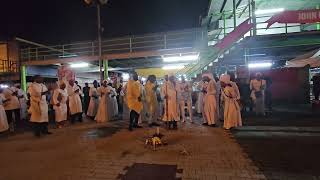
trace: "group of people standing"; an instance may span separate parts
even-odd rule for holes
[[[58,128],[62,128],[69,119],[72,124],[77,121],[81,122],[83,117],[83,113],[90,119],[100,123],[106,122],[118,114],[119,106],[124,106],[120,109],[127,109],[130,118],[129,129],[131,131],[135,128],[141,128],[141,120],[144,116],[150,127],[155,126],[159,126],[157,120],[161,119],[169,129],[178,129],[178,121],[186,122],[188,118],[190,123],[193,123],[193,91],[197,88],[199,92],[195,105],[200,108],[203,119],[203,125],[215,127],[220,118],[224,121],[223,126],[226,130],[235,127],[242,126],[241,112],[240,93],[236,82],[232,81],[230,75],[226,74],[221,75],[220,78],[216,78],[210,73],[203,73],[201,81],[195,86],[195,82],[189,82],[183,76],[178,81],[174,74],[169,74],[165,76],[161,86],[157,84],[157,79],[155,75],[150,75],[144,85],[139,80],[137,73],[132,73],[131,77],[125,85],[121,84],[119,89],[114,88],[111,83],[105,80],[101,85],[95,80],[89,88],[88,82],[83,89],[73,80],[65,81],[58,81],[55,87],[49,90],[43,83],[43,78],[40,76],[35,76],[33,82],[29,85],[27,93],[30,104],[28,111],[35,135],[50,134],[48,130],[48,107],[51,105],[55,113],[55,120]],[[0,103],[1,131],[7,130],[14,119],[17,123],[22,115],[22,109],[26,110],[27,105],[23,105],[26,101],[27,97],[18,86],[4,89],[0,89]],[[251,97],[254,101],[257,112],[263,111],[264,97],[263,87],[265,86],[265,81],[260,79],[259,75],[256,79],[251,81],[250,85],[251,91]],[[123,99],[123,104],[119,105],[119,99]]]
[[[134,128],[141,128],[138,123],[139,116],[143,114],[143,99],[146,99],[148,117],[154,120],[156,116],[154,116],[157,104],[162,104],[162,109],[159,109],[162,119],[165,123],[168,129],[178,129],[178,121],[185,122],[187,121],[185,109],[187,109],[190,123],[193,123],[193,114],[192,101],[193,83],[186,81],[184,77],[181,77],[181,80],[177,80],[174,74],[170,74],[165,76],[162,86],[160,88],[160,96],[161,100],[157,102],[157,88],[156,77],[153,75],[149,76],[145,86],[141,86],[136,73],[132,73],[132,78],[127,85],[127,90],[128,106],[130,110],[130,123],[129,128],[130,132]],[[219,106],[221,105],[223,110],[224,128],[227,129],[232,129],[230,128],[241,126],[242,124],[239,101],[240,99],[240,94],[236,83],[230,80],[230,76],[226,74],[222,75],[219,82],[216,82],[211,73],[204,73],[202,76],[202,80],[198,86],[201,96],[197,100],[201,107],[202,105],[202,110],[204,125],[215,126],[219,118]],[[143,98],[143,88],[145,92],[145,98]]]

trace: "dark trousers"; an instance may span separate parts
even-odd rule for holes
[[[74,123],[76,121],[82,122],[82,113],[78,113],[70,115],[71,124],[72,123]]]
[[[4,111],[6,112],[7,119],[9,124],[13,122],[15,124],[21,123],[20,120],[21,122],[20,115],[20,109],[15,109],[13,110],[8,110]],[[13,113],[14,115],[15,118],[13,118]]]
[[[320,90],[313,90],[315,98],[315,100],[319,100],[320,92]]]
[[[48,123],[46,122],[39,123],[35,122],[31,123],[33,124],[33,129],[35,137],[36,136],[40,136],[41,132],[43,134],[47,134],[48,132]]]
[[[130,121],[129,128],[132,129],[132,128],[137,126],[139,117],[140,116],[139,113],[135,112],[137,111],[131,110],[130,113]]]

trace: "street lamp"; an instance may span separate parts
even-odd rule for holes
[[[98,48],[99,64],[100,80],[101,84],[104,79],[104,75],[102,71],[103,60],[102,57],[102,39],[101,34],[102,36],[101,18],[101,12],[100,10],[102,5],[107,4],[108,0],[84,0],[85,3],[89,5],[95,5],[97,8],[97,22],[98,40]]]

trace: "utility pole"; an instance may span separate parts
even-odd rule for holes
[[[104,79],[104,73],[106,74],[108,72],[103,72],[103,65],[108,66],[107,63],[103,63],[102,54],[102,35],[101,18],[101,6],[105,4],[107,4],[108,0],[84,0],[85,3],[89,5],[95,5],[97,9],[97,29],[98,43],[98,47],[99,65],[99,70],[100,82],[101,84]],[[104,68],[106,71],[107,69],[107,67]]]

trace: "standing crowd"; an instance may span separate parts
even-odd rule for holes
[[[50,87],[45,85],[42,76],[35,76],[26,93],[22,91],[19,84],[16,84],[4,89],[0,89],[0,132],[9,130],[14,132],[16,128],[26,127],[28,118],[31,123],[34,134],[38,137],[44,134],[51,134],[48,130],[48,124],[50,117],[50,111],[54,112],[54,117],[57,128],[62,128],[69,122],[72,124],[76,122],[82,122],[84,115],[98,123],[106,122],[118,116],[122,112],[122,118],[126,118],[127,113],[130,120],[129,129],[131,131],[135,128],[141,128],[142,121],[147,121],[150,127],[155,126],[159,126],[158,120],[164,121],[168,129],[178,129],[178,121],[184,124],[187,120],[192,124],[194,119],[194,107],[198,113],[202,114],[203,121],[203,125],[215,127],[219,120],[223,120],[223,127],[228,130],[234,127],[242,126],[241,110],[246,108],[246,101],[240,96],[240,92],[246,92],[242,87],[241,83],[234,81],[230,75],[226,74],[221,75],[220,78],[215,77],[210,73],[203,73],[202,78],[197,84],[195,81],[189,82],[183,76],[178,81],[173,73],[165,76],[161,85],[158,85],[156,75],[150,75],[145,83],[140,81],[137,74],[133,73],[127,83],[123,84],[122,80],[116,85],[109,81],[105,80],[100,84],[95,80],[90,87],[88,83],[85,83],[85,87],[81,88],[76,81],[72,80],[67,81],[59,81]],[[264,114],[266,88],[266,80],[261,79],[261,74],[257,73],[255,78],[250,81],[250,98],[252,99],[254,111],[258,114]],[[194,98],[194,91],[197,91],[197,98]]]

